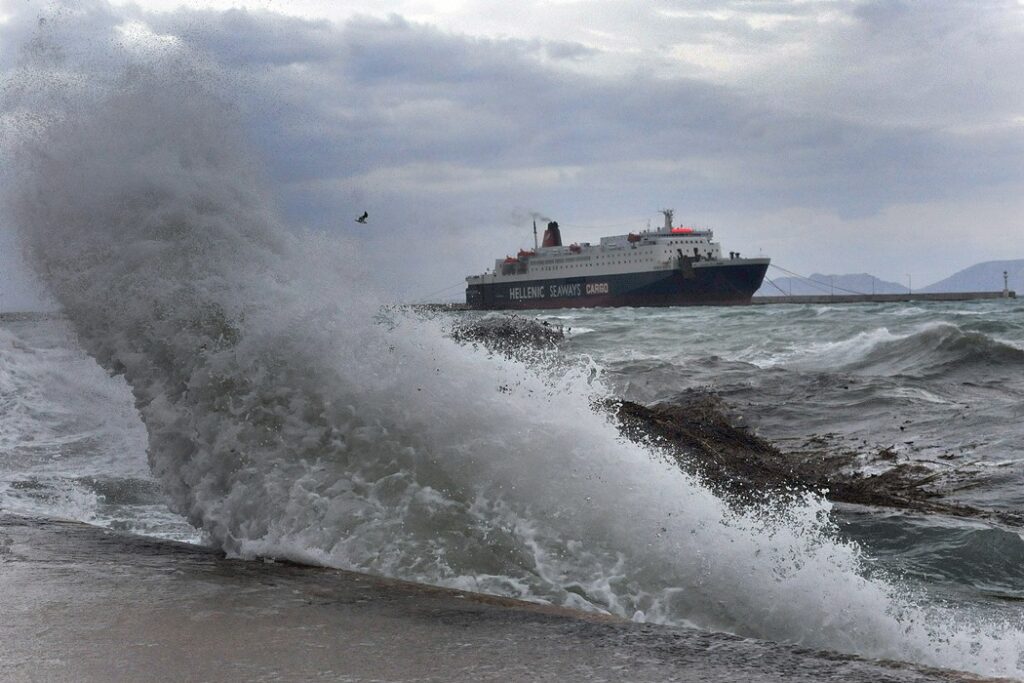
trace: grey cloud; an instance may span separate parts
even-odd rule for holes
[[[580,61],[598,54],[599,50],[589,47],[577,42],[561,41],[549,41],[541,44],[545,53],[550,59],[557,60],[563,60]]]
[[[1024,63],[1024,5],[1007,2],[976,3],[954,0],[938,3],[914,3],[897,0],[857,3],[848,16],[851,21],[829,28],[826,39],[816,42],[803,63],[794,65],[792,89],[810,106],[822,109],[830,103],[853,118],[939,129],[1004,123],[1024,109],[1024,72],[1017,65]]]
[[[336,57],[332,25],[327,21],[310,21],[266,12],[232,9],[222,12],[197,12],[180,10],[169,15],[152,17],[150,21],[158,30],[172,33],[217,55],[221,63],[251,69],[258,69],[268,65],[279,66],[328,62]]]
[[[1012,179],[1018,171],[1019,137],[991,145],[908,127],[849,123],[840,115],[796,115],[773,109],[737,91],[691,79],[664,80],[640,76],[619,80],[585,76],[543,65],[523,43],[470,39],[393,19],[386,22],[363,20],[347,23],[334,38],[342,58],[323,61],[317,82],[323,90],[294,104],[320,108],[319,124],[329,128],[325,137],[304,128],[283,129],[273,138],[296,152],[292,172],[305,179],[320,174],[354,175],[383,164],[448,162],[493,168],[539,165],[583,165],[596,170],[630,160],[705,161],[710,166],[724,161],[739,170],[700,189],[755,206],[792,203],[828,207],[846,215],[875,212],[889,203],[946,194],[991,181],[993,176]]]
[[[732,196],[732,201],[755,207],[795,204],[830,208],[844,215],[871,213],[892,202],[918,199],[1015,176],[1019,138],[987,144],[908,127],[849,123],[842,114],[788,114],[740,91],[693,79],[662,79],[637,74],[614,80],[561,69],[537,60],[538,42],[471,38],[412,23],[396,16],[384,21],[358,17],[337,28],[325,23],[238,10],[221,13],[181,11],[147,18],[157,31],[179,35],[258,84],[252,91],[254,118],[279,178],[285,181],[354,176],[384,165],[447,163],[489,168],[579,164],[595,172],[633,159],[730,165],[735,171],[712,182],[691,174],[662,179],[664,185],[680,180],[710,196]],[[115,26],[118,18],[98,5],[88,32],[95,37],[98,25]],[[559,43],[540,45],[546,53],[572,53],[574,48]],[[792,6],[757,6],[757,12],[794,11]],[[860,12],[880,25],[888,22],[863,7]],[[747,3],[733,3],[728,7],[743,9]]]
[[[927,45],[930,35],[947,36],[958,19],[969,33],[996,21],[963,17],[964,4],[930,13],[903,3],[685,3],[684,8],[777,14],[794,20],[771,30],[754,29],[741,16],[720,20],[701,15],[667,21],[645,6],[631,20],[659,24],[656,42],[668,43],[688,26],[704,37],[723,33],[751,45],[807,39],[807,31],[822,30],[822,42],[809,44],[809,63],[775,74],[781,84],[774,97],[765,94],[773,79],[754,87],[638,71],[611,77],[576,67],[599,55],[579,42],[474,38],[392,17],[384,20],[362,17],[337,25],[258,12],[127,12],[160,32],[178,35],[228,70],[237,85],[237,106],[244,111],[292,216],[302,223],[321,227],[350,222],[348,217],[370,207],[375,226],[390,226],[385,234],[370,230],[361,236],[386,252],[388,244],[433,225],[437,243],[418,248],[446,273],[457,263],[479,263],[483,245],[507,239],[510,216],[527,216],[527,207],[539,207],[568,225],[650,210],[682,200],[695,214],[727,210],[749,214],[802,206],[850,218],[876,214],[895,204],[970,197],[981,188],[1024,183],[1024,137],[1019,127],[960,134],[942,125],[922,125],[888,117],[907,95],[884,90],[907,79],[937,83],[960,52],[940,57],[933,74],[914,44]],[[97,2],[87,12],[87,22],[53,29],[69,34],[62,43],[73,52],[107,36],[125,16]],[[975,104],[981,119],[1013,108],[1008,86],[1022,78],[1012,73],[976,90],[989,101]],[[35,18],[25,11],[3,30],[3,69],[17,62],[9,37],[29,38]],[[853,23],[814,29],[824,11],[845,11]],[[863,99],[879,89],[880,116],[865,117]],[[983,70],[984,56],[972,48],[962,56],[972,67]],[[865,35],[871,55],[855,59],[856,41]],[[996,55],[1015,55],[1012,44],[999,42]],[[903,54],[909,76],[896,76]],[[441,278],[425,266],[420,278]]]

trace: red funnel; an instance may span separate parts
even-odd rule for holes
[[[562,243],[558,223],[553,221],[548,223],[547,228],[544,233],[542,247],[555,247],[562,246]]]

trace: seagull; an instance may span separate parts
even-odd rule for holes
[[[368,216],[368,212],[364,211],[364,213],[359,217],[355,219],[356,222],[361,224],[365,224],[367,221]]]

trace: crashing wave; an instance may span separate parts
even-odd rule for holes
[[[149,435],[149,460],[173,507],[227,551],[246,556],[273,555],[604,611],[864,654],[995,673],[1019,673],[1023,634],[1007,624],[972,624],[966,616],[928,604],[891,581],[865,578],[860,548],[835,539],[826,503],[809,495],[784,510],[735,512],[699,482],[645,448],[621,441],[613,424],[590,408],[602,389],[590,367],[571,367],[556,378],[544,378],[517,361],[454,344],[438,322],[396,313],[386,326],[376,317],[380,302],[338,265],[358,260],[324,239],[314,244],[291,233],[278,214],[242,134],[244,122],[222,99],[223,82],[182,54],[138,63],[114,81],[95,76],[88,96],[67,95],[48,103],[62,112],[27,133],[7,203],[38,273],[64,307],[84,346],[105,368],[126,378]]]

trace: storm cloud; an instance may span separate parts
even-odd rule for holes
[[[96,61],[117,69],[120,53],[172,40],[202,54],[224,74],[288,214],[296,226],[343,232],[363,242],[374,269],[400,299],[453,287],[444,296],[458,296],[461,279],[533,240],[526,217],[537,210],[560,220],[572,241],[643,227],[661,207],[674,206],[679,220],[716,228],[725,248],[751,253],[758,247],[792,270],[866,271],[897,280],[910,270],[922,284],[985,258],[1024,256],[997,251],[1018,227],[1024,181],[1024,16],[1020,3],[733,2],[576,3],[503,16],[500,9],[487,22],[508,22],[508,32],[473,31],[478,4],[468,2],[460,23],[369,15],[315,18],[241,9],[156,11],[90,2],[54,12],[30,3],[7,3],[0,29],[0,65],[10,83],[27,46],[43,34],[62,49],[66,64]],[[372,219],[365,227],[352,222],[365,209]]]

